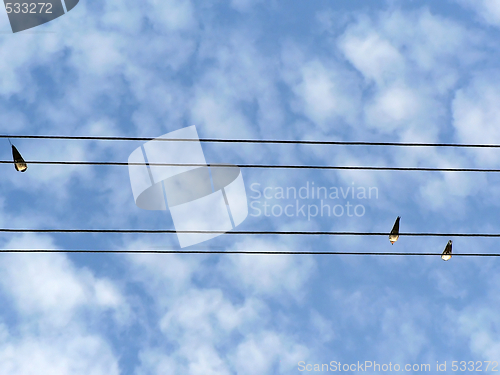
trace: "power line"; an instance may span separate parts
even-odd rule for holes
[[[1,249],[0,253],[122,253],[145,254],[237,254],[260,255],[351,255],[374,256],[441,256],[441,253],[415,253],[393,252],[309,252],[287,251],[251,251],[217,250],[213,251],[209,250],[109,250],[105,249],[101,250],[81,250],[59,249]],[[453,257],[459,256],[472,257],[500,257],[500,253],[454,253]]]
[[[470,172],[499,173],[500,169],[463,168],[438,168],[416,167],[388,167],[366,166],[338,166],[292,165],[277,165],[255,164],[210,164],[188,163],[148,163],[108,162],[78,161],[24,161],[28,164],[68,165],[97,165],[102,166],[106,165],[117,166],[139,165],[179,167],[193,166],[194,167],[228,167],[251,168],[274,169],[293,169],[338,170],[363,170],[386,171],[416,171],[439,172]],[[0,160],[0,164],[13,164],[13,161],[4,160]]]
[[[185,230],[163,229],[39,229],[29,228],[25,229],[17,228],[0,228],[0,232],[11,233],[105,233],[140,234],[171,234],[175,233],[188,234],[217,234],[240,235],[318,235],[341,236],[388,236],[389,232],[355,232],[333,231],[231,231],[227,232],[222,230]],[[500,233],[430,233],[420,232],[410,233],[399,233],[399,236],[416,237],[500,237]]]
[[[306,140],[279,140],[235,139],[226,139],[210,138],[194,139],[172,138],[171,139],[150,137],[130,137],[108,136],[71,136],[49,135],[0,135],[1,138],[46,139],[79,140],[99,140],[122,141],[152,141],[150,140],[165,141],[205,142],[216,143],[245,143],[268,144],[293,144],[316,145],[344,145],[367,146],[390,146],[413,147],[450,147],[473,148],[500,148],[500,145],[492,144],[468,144],[446,143],[418,143],[396,142],[375,142],[353,141],[328,141]]]

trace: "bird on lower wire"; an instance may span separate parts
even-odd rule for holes
[[[10,138],[9,141],[10,145],[11,143],[13,157],[14,163],[15,168],[17,171],[24,172],[27,170],[27,165],[25,161],[18,150],[17,149],[10,141]]]
[[[449,240],[441,256],[442,259],[446,261],[450,259],[451,259],[452,255],[452,240]]]
[[[391,231],[389,235],[389,240],[391,243],[392,244],[398,240],[399,236],[399,229],[400,217],[398,216]]]

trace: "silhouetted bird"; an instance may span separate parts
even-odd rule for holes
[[[452,255],[452,240],[449,240],[441,256],[442,259],[446,261],[450,259],[451,259]]]
[[[400,217],[398,216],[390,233],[389,238],[389,239],[392,245],[393,244],[398,240],[399,236],[399,229]]]
[[[11,144],[13,157],[14,163],[15,168],[17,171],[24,172],[27,170],[27,165],[25,161],[15,146]]]

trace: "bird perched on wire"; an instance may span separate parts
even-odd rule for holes
[[[442,259],[446,261],[450,259],[451,259],[452,255],[452,240],[449,240],[441,256]]]
[[[11,144],[13,157],[14,163],[15,168],[17,171],[24,172],[27,170],[27,165],[20,153],[15,146],[11,143],[10,139],[8,139],[10,144]]]
[[[399,229],[400,217],[398,216],[390,233],[389,238],[389,239],[392,245],[393,244],[398,240],[399,236]]]

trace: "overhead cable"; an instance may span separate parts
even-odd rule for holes
[[[61,228],[57,229],[14,228],[0,228],[0,232],[9,233],[99,233],[156,234],[182,233],[189,234],[212,234],[217,233],[231,235],[311,235],[342,236],[388,236],[389,232],[356,232],[334,231],[230,231],[228,232],[220,230],[186,230],[164,229],[65,229]],[[410,233],[399,233],[399,236],[414,237],[500,237],[500,233],[430,233],[420,232]]]
[[[213,138],[191,139],[173,138],[167,139],[151,137],[131,137],[109,136],[72,136],[50,135],[0,135],[1,138],[47,139],[74,140],[98,140],[121,141],[152,141],[150,140],[161,141],[191,142],[196,141],[214,143],[244,143],[267,144],[292,144],[315,145],[332,145],[365,146],[388,146],[411,147],[446,147],[469,148],[500,148],[500,145],[494,144],[471,144],[449,143],[425,143],[393,142],[376,142],[354,141],[329,141],[307,140],[276,140],[268,139],[264,140],[252,139],[225,139]]]
[[[268,169],[292,169],[335,170],[363,170],[386,171],[416,171],[439,172],[472,172],[495,173],[499,173],[500,169],[464,168],[439,168],[417,167],[396,167],[362,166],[329,166],[307,165],[290,165],[246,164],[212,164],[182,163],[151,163],[147,164],[141,163],[116,162],[80,161],[25,161],[25,163],[30,164],[61,165],[90,165],[107,166],[105,165],[116,166],[144,165],[155,166],[182,167],[190,166],[197,167],[227,167],[253,168]],[[6,160],[0,160],[0,164],[12,164],[14,161]]]
[[[145,254],[237,254],[260,255],[351,255],[374,256],[441,256],[441,253],[424,253],[386,252],[325,252],[303,251],[253,251],[217,250],[139,250],[135,249],[115,250],[104,249],[100,250],[60,249],[0,249],[0,253],[122,253]],[[458,256],[471,257],[499,257],[500,253],[464,253],[462,254],[453,254],[454,257]]]

